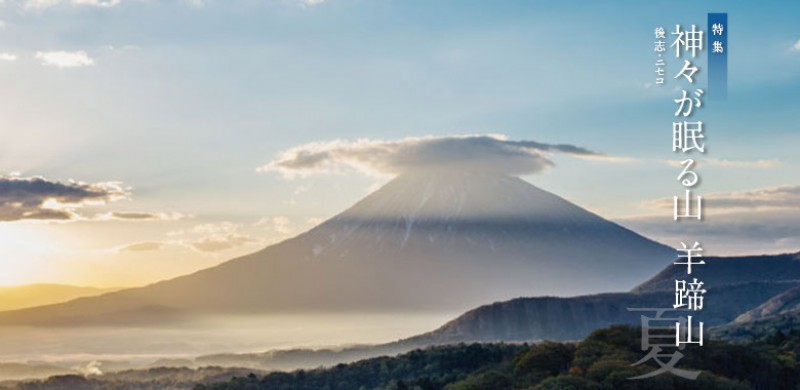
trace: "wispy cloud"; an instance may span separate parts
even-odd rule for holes
[[[776,168],[782,166],[779,160],[756,160],[750,161],[732,160],[712,158],[698,160],[695,166],[706,165],[716,167],[739,168],[762,168],[766,169],[771,168]],[[682,165],[680,160],[670,160],[666,162],[672,166],[681,167]]]
[[[0,53],[0,61],[12,62],[17,60],[18,59],[17,55],[16,55],[9,53]]]
[[[63,1],[59,0],[25,0],[21,2],[25,9],[42,9],[51,7],[59,4]]]
[[[278,216],[274,217],[265,217],[260,219],[252,225],[255,227],[265,227],[271,229],[275,232],[281,235],[287,235],[291,234],[294,230],[291,226],[291,222],[290,218],[283,216]]]
[[[791,47],[791,50],[796,51],[800,51],[800,40],[796,41],[798,42],[793,43],[795,44]]]
[[[173,221],[185,219],[194,217],[192,215],[175,212],[168,213],[158,212],[121,211],[114,211],[102,214],[101,214],[94,218],[97,220],[111,220],[134,221]]]
[[[72,4],[81,5],[86,5],[100,7],[113,7],[119,5],[121,2],[121,0],[71,0]]]
[[[49,0],[23,0],[23,7],[27,9],[44,9],[64,4],[83,6],[91,6],[105,8],[113,7],[121,4],[121,0]]]
[[[703,193],[703,221],[683,221],[679,223],[672,220],[673,198],[654,199],[640,204],[650,215],[614,219],[616,222],[671,246],[690,239],[700,241],[712,254],[725,255],[792,252],[800,250],[800,186],[780,186],[739,191]]]
[[[355,141],[338,140],[305,144],[285,151],[272,161],[258,169],[262,172],[279,172],[289,177],[317,173],[334,173],[349,168],[371,174],[390,175],[422,170],[457,169],[465,171],[487,171],[515,175],[538,173],[555,165],[550,157],[554,152],[585,158],[606,159],[612,162],[619,159],[578,146],[566,144],[549,144],[532,141],[509,141],[505,136],[492,134],[436,137],[432,136],[407,138],[389,141],[362,139]]]
[[[656,215],[616,219],[622,224],[636,231],[668,244],[673,245],[690,238],[706,244],[713,254],[745,254],[790,252],[800,250],[800,186],[782,186],[741,191],[708,193],[704,194],[703,221],[689,221],[685,223],[678,223],[672,220],[673,199],[664,198],[648,201],[641,204]]]
[[[243,225],[225,221],[223,222],[201,224],[187,230],[180,230],[167,233],[171,238],[170,242],[174,244],[184,246],[200,252],[211,253],[226,251],[247,245],[263,243],[263,240],[240,232]]]
[[[145,242],[139,242],[126,245],[117,248],[117,252],[135,252],[156,251],[161,249],[166,244],[161,242],[153,241],[147,241]]]
[[[61,68],[78,67],[93,66],[96,62],[84,51],[51,51],[47,52],[37,52],[35,56],[36,59],[40,60],[43,66],[49,66]]]
[[[739,191],[706,193],[702,194],[704,203],[705,214],[712,215],[748,210],[800,210],[800,186],[781,186]],[[642,202],[641,207],[650,210],[659,210],[672,209],[674,205],[673,198],[660,198]]]
[[[800,208],[782,210],[758,210],[754,209],[714,215],[702,221],[691,221],[687,223],[677,223],[671,220],[670,215],[662,216],[636,217],[617,219],[615,221],[633,230],[671,246],[678,247],[680,242],[699,241],[709,255],[735,255],[796,252],[800,250]]]
[[[190,246],[195,249],[202,252],[219,252],[235,248],[249,244],[257,243],[261,240],[245,235],[239,234],[229,234],[224,236],[206,237],[189,243]]]
[[[127,198],[131,190],[124,187],[118,182],[87,183],[70,180],[66,182],[54,181],[39,176],[31,177],[20,177],[16,175],[0,176],[0,222],[9,222],[27,220],[54,220],[61,221],[74,220],[82,217],[76,211],[84,206],[101,204]]]
[[[307,223],[314,227],[324,222],[325,220],[324,218],[318,217],[312,217],[307,219]]]
[[[709,200],[715,208],[742,209],[789,209],[800,210],[800,186],[782,186],[744,191],[723,193],[712,193],[707,196]]]

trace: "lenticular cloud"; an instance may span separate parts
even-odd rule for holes
[[[553,153],[562,153],[576,156],[593,157],[604,157],[604,155],[578,146],[563,144],[548,144],[525,140],[513,141],[499,135],[466,135],[468,136],[418,137],[389,141],[363,139],[355,141],[345,141],[341,140],[304,144],[281,153],[277,158],[260,168],[262,172],[279,172],[287,176],[335,172],[349,168],[372,174],[383,174],[396,175],[415,171],[448,170],[482,171],[512,175],[536,174],[554,165],[549,156]]]

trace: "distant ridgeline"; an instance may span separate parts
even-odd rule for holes
[[[641,357],[639,341],[640,329],[628,326],[615,326],[594,332],[579,343],[544,342],[534,346],[505,344],[462,344],[417,350],[395,357],[380,357],[331,368],[236,378],[226,383],[196,386],[194,390],[316,390],[320,389],[339,390],[361,389],[492,390],[533,389],[537,390],[626,389],[795,389],[800,383],[800,371],[798,367],[800,352],[800,332],[792,332],[787,335],[777,334],[743,344],[713,341],[702,347],[690,346],[680,364],[681,368],[703,371],[695,381],[669,375],[663,375],[639,381],[626,379],[658,369],[655,365],[630,366]]]
[[[15,386],[17,390],[48,390],[52,389],[103,390],[184,388],[187,380],[205,374],[204,378],[195,382],[194,390],[401,390],[497,390],[530,389],[541,390],[692,389],[795,389],[800,383],[797,358],[800,354],[800,331],[785,335],[778,333],[742,344],[713,341],[702,347],[690,346],[680,364],[682,368],[702,371],[697,380],[691,381],[667,374],[640,381],[626,379],[658,368],[646,365],[631,367],[631,363],[641,358],[638,328],[621,325],[595,331],[579,343],[544,342],[533,346],[525,344],[461,344],[416,350],[394,357],[379,357],[333,367],[264,374],[258,372],[247,375],[244,370],[226,371],[217,370],[216,375],[208,375],[208,368],[196,374],[186,369],[154,369],[84,378],[76,375],[55,376],[46,380],[25,382]],[[232,379],[222,379],[222,373],[237,376]]]
[[[548,297],[522,298],[482,306],[468,312],[433,332],[410,339],[423,345],[458,342],[487,341],[580,340],[594,330],[615,324],[640,325],[639,313],[627,312],[626,307],[671,307],[673,295],[663,292],[674,292],[674,279],[684,271],[680,266],[671,265],[652,278],[627,293],[601,294],[566,298]],[[692,273],[709,286],[703,318],[708,327],[720,327],[711,331],[712,335],[724,329],[725,335],[732,336],[749,327],[750,322],[766,323],[773,321],[781,322],[781,317],[800,317],[800,254],[741,257],[704,257],[709,267],[700,267]]]
[[[798,383],[798,360],[800,345],[800,254],[745,257],[708,257],[704,260],[714,267],[698,268],[698,275],[712,268],[714,275],[705,279],[714,288],[704,318],[712,326],[705,347],[691,349],[681,361],[681,367],[705,371],[695,382],[664,375],[647,381],[623,382],[628,378],[655,368],[648,366],[630,367],[641,355],[637,316],[627,312],[626,307],[656,307],[671,304],[663,292],[671,288],[669,282],[680,269],[670,266],[628,293],[601,294],[569,298],[544,297],[515,299],[475,308],[432,332],[389,344],[332,350],[292,350],[261,353],[209,355],[180,362],[181,366],[225,366],[250,367],[235,372],[285,370],[325,366],[333,368],[260,375],[243,376],[230,382],[218,383],[228,371],[195,380],[198,389],[445,389],[490,389],[495,390],[525,388],[548,389],[616,389],[626,382],[626,388],[676,388],[765,389],[794,388]],[[162,368],[161,371],[132,372],[126,376],[114,373],[88,378],[71,375],[15,385],[14,389],[109,389],[148,388],[130,384],[145,380],[173,383],[176,378],[192,377],[191,371]],[[563,344],[549,342],[531,348],[521,343],[559,339]],[[393,355],[406,353],[395,358],[374,356]],[[359,361],[348,365],[337,363]]]
[[[274,351],[266,353],[209,355],[195,359],[198,365],[246,366],[265,370],[325,366],[383,355],[391,355],[427,346],[477,342],[533,342],[545,340],[571,341],[583,339],[594,330],[618,324],[640,325],[639,314],[626,311],[627,307],[664,307],[672,304],[670,295],[663,292],[671,289],[670,280],[674,283],[673,273],[683,272],[677,267],[670,266],[629,293],[602,294],[567,298],[550,297],[520,298],[478,307],[460,316],[434,331],[388,344],[332,350],[302,350]],[[794,329],[800,330],[800,257],[796,254],[747,257],[708,257],[704,260],[715,267],[700,267],[696,272],[700,275],[712,268],[715,276],[706,278],[714,289],[706,298],[710,303],[704,311],[704,319],[710,326],[708,339],[751,340],[780,331],[787,333]],[[638,337],[631,340],[638,342]]]

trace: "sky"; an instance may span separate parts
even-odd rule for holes
[[[668,245],[678,246],[681,240],[703,240],[710,254],[770,253],[800,250],[799,134],[800,36],[796,23],[800,5],[781,2],[681,2],[522,2],[347,0],[202,1],[108,0],[0,0],[0,281],[0,285],[51,282],[101,286],[140,285],[202,269],[297,234],[338,213],[405,169],[410,153],[423,153],[438,164],[456,164],[459,157],[436,145],[475,145],[482,161],[501,162],[529,182]],[[653,29],[695,24],[704,29],[708,11],[729,13],[729,98],[725,101],[707,100],[696,116],[706,122],[707,152],[697,160],[708,217],[700,224],[672,222],[671,197],[682,193],[671,143],[677,85],[654,86]],[[676,72],[677,60],[669,57],[668,72]],[[706,88],[702,69],[695,86]],[[697,62],[705,67],[705,52]]]

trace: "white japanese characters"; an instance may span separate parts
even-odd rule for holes
[[[655,312],[654,316],[641,315],[642,336],[641,349],[648,354],[632,365],[636,366],[652,361],[659,367],[655,370],[629,379],[643,379],[667,373],[693,380],[697,378],[700,372],[681,369],[675,366],[683,356],[682,350],[689,344],[703,345],[703,321],[696,321],[693,315],[681,316],[682,311],[698,312],[703,310],[706,291],[703,282],[694,276],[691,280],[675,279],[674,303],[671,308],[628,308],[629,311],[640,311]],[[703,197],[692,192],[701,181],[700,175],[696,170],[696,160],[689,155],[705,154],[706,148],[703,120],[692,120],[698,110],[704,106],[705,89],[681,87],[679,96],[672,101],[676,104],[672,126],[672,152],[685,155],[680,164],[682,168],[676,179],[683,188],[683,195],[673,197],[673,222],[703,221]],[[704,49],[704,32],[694,24],[687,30],[678,24],[671,34],[674,39],[669,47],[674,48],[676,58],[688,57],[695,59]],[[686,275],[692,275],[694,267],[705,265],[703,258],[704,249],[699,242],[693,241],[692,245],[682,242],[677,250],[677,259],[673,264],[677,266],[684,266]],[[666,51],[666,33],[663,27],[658,27],[654,29],[655,35],[654,50],[659,57],[656,63],[656,84],[665,85],[666,63],[663,55]],[[682,67],[672,78],[678,84],[688,84],[692,87],[700,70],[690,59],[684,58]],[[723,26],[713,25],[712,34],[721,35]],[[715,41],[712,48],[716,52],[724,49]],[[672,317],[664,314],[668,312],[676,312]]]

